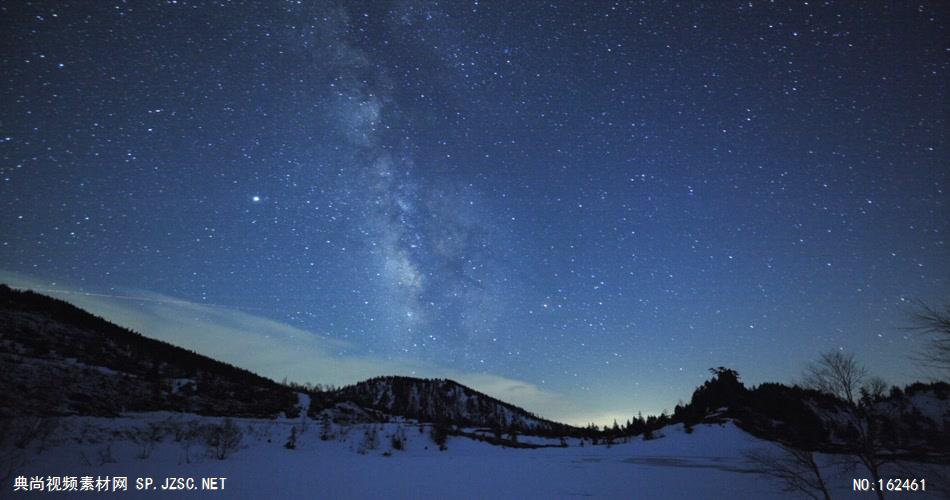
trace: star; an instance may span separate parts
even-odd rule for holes
[[[20,43],[0,57],[0,124],[0,273],[32,274],[101,291],[124,285],[199,303],[215,302],[347,343],[347,351],[407,360],[406,373],[422,365],[523,380],[569,395],[578,381],[602,380],[589,399],[570,400],[605,415],[612,406],[658,410],[691,393],[708,367],[728,364],[750,381],[788,381],[813,354],[838,345],[885,359],[869,339],[885,325],[903,326],[906,312],[889,304],[940,303],[948,294],[947,148],[943,144],[947,90],[943,82],[945,16],[923,14],[909,2],[866,2],[737,9],[718,1],[704,7],[660,2],[602,13],[575,1],[513,10],[498,24],[490,9],[421,1],[387,4],[376,17],[348,2],[231,3],[226,14],[210,3],[171,13],[162,2],[143,3],[134,14],[103,2],[23,2],[6,31]],[[898,385],[915,372],[901,343],[877,374]],[[248,350],[245,366],[282,379],[287,369],[265,353]],[[210,20],[200,38],[176,36]],[[427,13],[466,29],[448,31]],[[511,363],[512,352],[533,353]]]

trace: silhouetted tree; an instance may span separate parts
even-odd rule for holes
[[[689,404],[684,405],[680,403],[674,409],[672,421],[692,425],[698,423],[712,411],[721,408],[733,409],[740,405],[747,392],[739,377],[738,373],[734,370],[720,366],[709,370],[713,377],[694,391]]]
[[[880,397],[885,386],[878,378],[869,387],[862,384],[867,378],[867,370],[855,360],[853,354],[832,351],[824,354],[818,360],[807,367],[804,376],[805,383],[814,389],[834,395],[845,403],[845,413],[849,426],[847,449],[848,453],[867,469],[876,484],[881,478],[881,467],[886,462],[882,454],[882,437],[880,433],[882,419],[877,410],[875,397]],[[876,492],[879,498],[883,499],[883,492],[877,488]]]
[[[819,360],[808,365],[803,376],[803,385],[833,395],[853,405],[856,401],[859,394],[859,390],[867,374],[866,369],[857,362],[852,354],[834,351],[821,354]]]
[[[919,358],[927,365],[937,370],[941,377],[945,380],[950,380],[950,303],[941,311],[924,304],[920,304],[919,309],[914,314],[913,320],[914,326],[911,328],[930,338],[927,347],[919,354]]]
[[[774,477],[783,482],[785,491],[793,492],[797,491],[817,500],[821,499],[830,500],[830,496],[820,468],[817,463],[813,452],[779,444],[779,453],[770,453],[763,451],[745,451],[744,456],[756,466],[756,472]]]

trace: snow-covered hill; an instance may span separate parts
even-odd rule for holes
[[[578,429],[541,418],[521,408],[501,401],[450,380],[403,377],[378,377],[333,391],[320,394],[311,409],[311,415],[339,402],[350,401],[362,407],[391,415],[431,422],[443,422],[466,426],[477,426],[503,430],[514,430],[538,434],[567,434]]]
[[[781,442],[806,450],[841,453],[835,456],[806,451],[834,493],[851,493],[852,479],[862,477],[861,468],[844,469],[837,465],[855,451],[846,437],[861,423],[841,416],[856,409],[828,394],[774,383],[746,389],[734,371],[721,368],[670,416],[638,418],[612,429],[580,429],[550,421],[450,380],[382,376],[336,390],[323,391],[277,383],[241,369],[129,331],[59,300],[0,287],[0,498],[20,494],[22,489],[115,487],[114,477],[128,477],[126,498],[180,498],[183,493],[160,490],[167,478],[191,478],[200,490],[202,478],[227,478],[222,495],[229,498],[485,498],[558,498],[576,496],[615,498],[776,498],[784,484],[771,478],[792,452],[774,443]],[[886,477],[926,479],[930,493],[949,484],[950,467],[931,465],[946,462],[950,399],[950,384],[918,383],[877,396],[872,419],[884,458],[901,462],[884,471]],[[136,490],[148,477],[158,490]],[[204,499],[208,490],[189,494]]]

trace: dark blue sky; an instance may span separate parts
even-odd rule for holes
[[[806,361],[831,348],[851,350],[892,383],[919,378],[909,354],[919,346],[904,330],[911,301],[945,304],[950,298],[947,119],[947,5],[940,2],[645,2],[364,2],[176,2],[0,3],[0,267],[9,281],[107,299],[133,311],[155,302],[201,305],[285,324],[334,345],[320,347],[329,383],[352,382],[357,375],[333,364],[360,359],[423,374],[489,374],[536,389],[570,408],[552,416],[575,420],[670,408],[706,378],[709,366],[729,365],[752,382],[793,380]],[[231,359],[279,379],[282,367],[236,340]]]

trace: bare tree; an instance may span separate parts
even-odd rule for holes
[[[868,378],[861,390],[862,398],[868,398],[873,402],[881,401],[886,395],[888,386],[884,379],[877,376],[873,376]]]
[[[185,463],[191,463],[191,449],[195,442],[202,434],[202,428],[198,421],[194,420],[190,420],[183,424],[179,422],[173,426],[174,436],[175,441],[179,443],[183,451],[183,456]]]
[[[854,405],[864,380],[867,375],[867,370],[856,361],[853,354],[836,351],[831,351],[821,355],[818,361],[809,364],[805,371],[803,378],[804,385],[822,392],[834,395]]]
[[[913,326],[909,329],[917,331],[930,338],[926,349],[919,353],[918,357],[924,364],[941,372],[942,378],[950,380],[950,303],[946,306],[944,310],[940,311],[925,304],[921,303],[918,309],[913,315]]]
[[[830,496],[820,468],[815,459],[815,454],[811,451],[799,449],[779,443],[780,453],[770,453],[763,451],[751,451],[744,453],[746,459],[756,464],[755,471],[759,473],[771,476],[783,482],[783,490],[791,492],[798,491],[816,500],[830,500]]]
[[[876,377],[871,378],[868,385],[864,385],[867,375],[867,370],[855,360],[853,354],[833,351],[824,354],[815,362],[808,365],[803,376],[805,385],[814,389],[836,396],[845,403],[845,414],[852,431],[847,444],[847,453],[867,469],[876,484],[881,477],[881,468],[886,461],[882,454],[880,427],[881,415],[878,414],[875,397],[882,397],[885,385],[884,381]],[[883,492],[877,488],[876,492],[880,500],[884,498]]]

